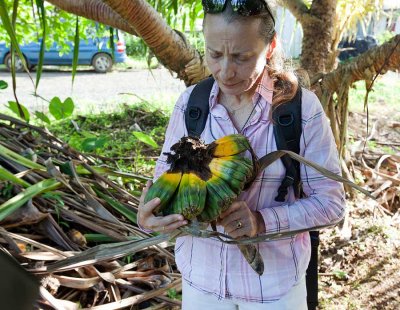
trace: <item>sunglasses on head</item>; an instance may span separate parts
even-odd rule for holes
[[[269,13],[275,25],[275,20],[271,11],[266,1],[262,0],[230,0],[233,10],[234,11],[243,16],[250,16],[259,15],[265,12]],[[227,0],[202,0],[202,3],[205,13],[209,13],[213,14],[222,12],[226,9]]]

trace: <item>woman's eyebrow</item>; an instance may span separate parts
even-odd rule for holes
[[[251,54],[252,51],[250,50],[244,50],[246,51],[242,51],[231,53],[232,56],[241,56],[249,54]],[[208,46],[205,47],[212,52],[221,53],[221,51],[217,50],[214,49]]]
[[[213,52],[221,52],[219,51],[214,49],[208,46],[206,46],[206,48]]]

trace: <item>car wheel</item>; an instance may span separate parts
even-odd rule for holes
[[[18,56],[15,56],[15,66],[16,72],[22,72],[24,68],[23,69],[23,64],[21,60]],[[4,63],[9,71],[11,71],[11,53],[10,53],[8,54],[7,54],[4,60]]]
[[[95,55],[92,61],[92,66],[94,67],[95,71],[101,73],[110,72],[113,64],[112,59],[108,54],[104,53],[99,53]]]

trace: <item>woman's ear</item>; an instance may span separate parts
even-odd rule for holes
[[[268,61],[272,56],[275,48],[276,48],[277,42],[277,38],[276,34],[275,34],[270,43],[267,49],[267,52],[266,57]]]

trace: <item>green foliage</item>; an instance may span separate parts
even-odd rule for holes
[[[13,1],[13,17],[11,21],[9,14],[9,7],[11,7],[11,3],[9,6],[4,0],[0,0],[0,19],[2,26],[0,29],[3,30],[4,34],[8,37],[12,44],[11,54],[12,56],[12,63],[15,63],[14,52],[15,50],[21,60],[24,68],[28,72],[26,62],[19,47],[16,33],[14,27],[16,21],[18,5],[18,2]],[[13,70],[13,80],[15,80],[15,70]],[[0,39],[1,42],[1,36]]]
[[[125,37],[126,52],[128,56],[136,57],[137,58],[146,57],[148,51],[148,47],[147,46],[142,39],[132,35],[127,34]]]
[[[37,111],[36,110],[35,115],[39,120],[40,120],[45,123],[50,124],[51,122],[47,115],[46,116],[43,112]]]
[[[42,31],[42,40],[40,44],[40,48],[39,59],[37,67],[36,76],[35,91],[37,90],[41,77],[42,70],[43,66],[46,40],[47,38],[47,24],[46,11],[44,5],[44,1],[42,0],[36,0],[37,10],[38,14],[39,14]]]
[[[78,63],[79,49],[80,38],[79,27],[79,18],[77,15],[76,17],[75,33],[74,40],[74,49],[73,53],[72,72],[72,85],[74,82],[75,77],[77,70]]]
[[[154,141],[152,137],[142,132],[134,131],[131,133],[140,141],[146,144],[152,146],[150,147],[156,148],[158,147],[157,143]]]
[[[44,8],[46,12],[45,16],[46,24],[51,25],[51,29],[46,37],[46,48],[50,48],[55,41],[61,48],[61,53],[65,53],[70,51],[70,46],[64,42],[74,41],[75,32],[70,29],[75,29],[76,23],[76,16],[61,10],[49,3],[45,3]],[[40,1],[36,1],[38,5],[32,5],[31,1],[25,0],[20,2],[17,15],[15,32],[16,34],[16,41],[20,44],[36,41],[43,36],[43,13],[40,8]],[[79,37],[85,39],[105,36],[108,32],[107,27],[90,20],[84,18],[80,18]],[[4,28],[0,26],[0,40],[10,44],[10,38]],[[8,8],[12,7],[14,0],[2,0]]]
[[[348,275],[345,271],[337,270],[333,272],[333,273],[335,277],[336,278],[340,280],[346,280],[348,279]]]
[[[202,56],[203,54],[204,56],[205,50],[204,36],[202,31],[192,31],[194,32],[187,33],[185,34],[187,38],[191,45],[195,47],[199,52]]]
[[[172,288],[173,289],[168,289],[167,292],[167,296],[171,299],[175,299],[182,300],[182,295],[177,292],[176,289]]]
[[[8,104],[7,108],[17,115],[19,117],[24,120],[29,121],[30,119],[30,114],[27,108],[21,104],[19,106],[17,102],[12,101],[8,101],[9,106]],[[22,116],[21,114],[22,111]]]
[[[92,152],[98,149],[103,148],[106,143],[109,139],[109,138],[105,136],[101,136],[99,137],[95,137],[87,138],[81,142],[81,149],[85,152]]]
[[[383,4],[383,0],[366,0],[362,1],[356,0],[338,0],[336,11],[336,16],[339,18],[336,22],[336,31],[341,32],[339,38],[343,33],[347,38],[351,39],[355,38],[360,26],[365,36],[368,33],[367,29],[371,22],[373,17],[378,18],[382,11]]]
[[[22,192],[14,196],[0,205],[0,220],[2,220],[15,211],[21,207],[28,201],[34,197],[41,194],[55,189],[60,186],[60,183],[53,179],[44,179],[44,180],[29,187]]]
[[[3,80],[0,80],[0,91],[2,89],[6,89],[8,87],[8,83]]]
[[[7,200],[11,198],[14,194],[13,193],[14,184],[10,182],[2,182],[0,185],[0,195],[2,198],[3,199],[7,199]]]
[[[64,119],[72,115],[74,109],[74,105],[73,100],[69,97],[62,102],[59,97],[54,97],[51,101],[49,106],[49,110],[56,120],[59,120]]]
[[[149,4],[157,10],[166,20],[169,25],[174,28],[184,32],[184,31],[188,30],[192,31],[196,30],[196,21],[203,18],[203,11],[201,1],[175,0],[148,0]]]
[[[63,120],[53,123],[49,126],[49,130],[72,147],[82,152],[94,153],[102,157],[113,158],[113,161],[108,163],[118,165],[118,169],[124,171],[146,173],[150,174],[155,164],[154,157],[158,156],[161,150],[160,146],[163,142],[165,129],[168,123],[168,115],[158,110],[150,109],[146,104],[135,106],[125,106],[121,112],[107,113],[102,113],[95,115],[75,116],[72,120],[75,125],[69,120]],[[90,149],[84,149],[84,144],[91,140],[91,144],[98,147]],[[132,191],[136,190],[136,184],[133,184]],[[138,125],[142,131],[137,130]],[[98,141],[97,146],[95,141]]]
[[[376,38],[378,42],[380,45],[387,41],[388,41],[394,37],[396,35],[394,31],[386,30],[376,36]]]

